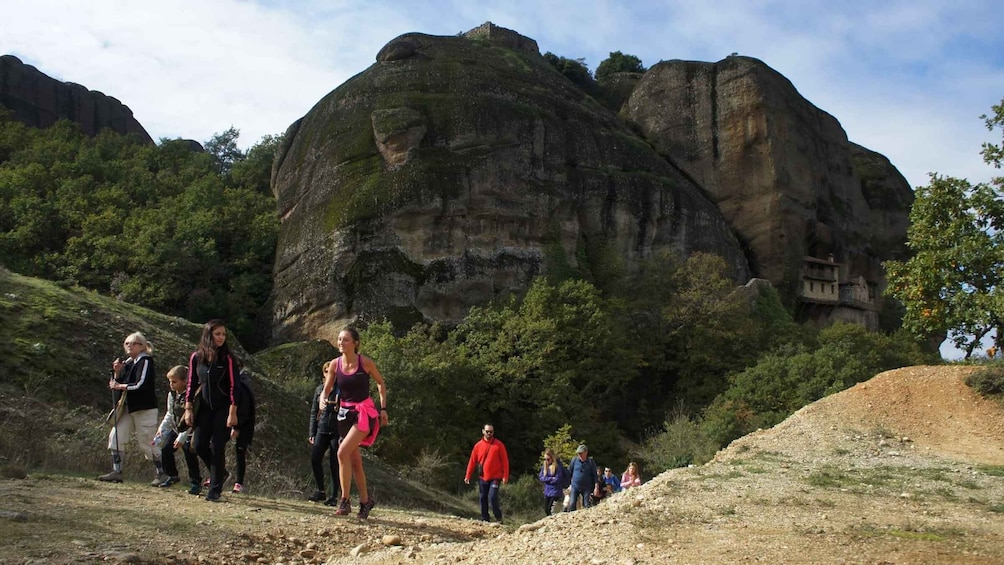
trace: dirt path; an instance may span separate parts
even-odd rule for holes
[[[104,485],[91,480],[41,477],[0,481],[0,563],[454,563],[581,563],[585,564],[698,563],[773,563],[1004,564],[1004,412],[998,404],[978,398],[961,382],[969,367],[913,367],[887,373],[802,409],[777,427],[740,438],[705,466],[669,471],[634,490],[618,494],[596,508],[549,518],[511,530],[466,519],[377,508],[368,523],[332,517],[330,508],[299,501],[228,495],[226,504],[209,504],[178,489],[168,492],[139,485]]]

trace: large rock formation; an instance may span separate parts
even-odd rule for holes
[[[655,147],[705,190],[749,249],[753,272],[798,296],[805,257],[827,259],[831,254],[841,269],[840,282],[862,278],[871,290],[871,310],[876,312],[885,280],[880,261],[904,256],[909,210],[914,197],[909,184],[884,157],[849,142],[839,122],[801,97],[789,81],[759,60],[736,55],[715,63],[673,60],[659,63],[644,73],[621,112]],[[875,315],[864,321],[874,327]]]
[[[0,59],[0,105],[13,111],[14,118],[30,126],[42,128],[49,127],[62,118],[77,122],[85,134],[93,136],[106,127],[122,134],[136,134],[146,141],[152,143],[150,136],[134,117],[130,109],[115,98],[96,91],[91,91],[78,84],[59,81],[48,76],[31,66],[10,55],[2,55]]]
[[[329,338],[347,321],[388,316],[401,328],[418,319],[460,320],[472,305],[482,305],[498,295],[525,289],[533,277],[550,268],[632,268],[661,248],[687,254],[701,250],[723,255],[738,283],[748,280],[748,265],[735,236],[716,207],[695,184],[638,137],[624,123],[560,75],[540,57],[534,41],[489,24],[462,38],[407,34],[392,41],[377,55],[377,63],[331,92],[288,130],[273,169],[273,185],[282,221],[276,261],[274,295],[274,339]]]

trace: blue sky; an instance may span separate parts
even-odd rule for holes
[[[182,137],[203,141],[233,125],[241,131],[241,143],[245,148],[267,134],[279,134],[343,81],[371,65],[381,46],[407,31],[450,36],[489,21],[535,39],[542,51],[584,60],[592,70],[614,50],[639,56],[646,66],[668,59],[718,61],[733,52],[758,58],[787,77],[804,97],[839,120],[851,140],[888,156],[913,186],[925,185],[930,171],[984,182],[994,173],[979,158],[980,143],[995,140],[979,118],[1004,97],[1004,10],[991,1],[727,1],[723,2],[560,0],[451,1],[331,0],[278,1],[194,0],[149,2],[128,0],[0,0],[0,54],[11,54],[51,76],[112,95],[128,106],[154,139]]]

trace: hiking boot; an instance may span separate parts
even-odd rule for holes
[[[202,488],[200,484],[199,485],[200,481],[197,480],[192,482],[191,486],[188,492],[192,495],[200,495]]]
[[[162,488],[166,488],[170,487],[174,484],[180,482],[179,477],[175,476],[169,476],[166,480],[159,484],[158,486]]]
[[[241,483],[237,482],[235,482],[233,486],[232,492],[236,494],[238,494],[242,493],[243,489],[243,487]]]
[[[123,483],[123,476],[121,471],[116,471],[114,470],[106,474],[97,477],[97,480],[105,482]]]
[[[371,495],[368,501],[364,503],[360,503],[359,511],[357,516],[359,520],[364,520],[368,518],[370,512],[375,505],[375,501]]]
[[[170,476],[162,472],[158,472],[154,479],[149,485],[155,487],[159,487],[165,482],[170,481]]]
[[[319,490],[315,490],[312,495],[307,498],[308,501],[315,502],[323,501],[326,497],[326,492]]]
[[[350,514],[351,510],[351,505],[350,500],[346,498],[342,498],[339,503],[338,507],[334,513],[335,515],[344,516]]]
[[[324,501],[324,505],[335,507],[333,506],[338,506],[339,502],[339,498],[335,495],[331,497]]]
[[[220,502],[221,498],[221,494],[217,492],[211,491],[206,495],[205,500],[211,502]]]

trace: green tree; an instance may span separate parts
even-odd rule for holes
[[[239,130],[231,126],[226,131],[214,134],[204,145],[206,152],[212,157],[214,165],[219,173],[225,175],[229,174],[233,166],[238,162],[244,160],[246,154],[238,147],[237,142],[239,135]]]
[[[645,71],[642,61],[636,56],[628,54],[624,54],[620,51],[616,51],[610,53],[608,58],[604,60],[598,65],[595,73],[595,77],[597,81],[602,83],[612,74],[620,72],[631,72],[640,73]]]
[[[451,335],[451,339],[461,350],[486,388],[477,409],[499,429],[507,430],[506,438],[515,469],[532,469],[537,464],[541,439],[567,422],[599,452],[616,453],[619,437],[617,427],[610,424],[630,416],[619,413],[620,399],[634,378],[638,360],[628,345],[627,336],[619,330],[598,290],[587,282],[573,279],[553,286],[546,278],[537,278],[521,301],[513,297],[499,304],[484,308],[474,308]],[[615,358],[616,367],[609,366]]]
[[[550,52],[544,53],[544,59],[560,73],[577,85],[589,92],[593,91],[595,86],[595,82],[583,58],[573,59],[558,56]]]
[[[207,145],[218,149],[216,154],[194,151],[191,142],[166,139],[156,146],[106,130],[91,138],[84,135],[76,124],[64,120],[47,129],[28,128],[0,114],[0,255],[5,266],[22,274],[77,284],[159,311],[196,320],[222,316],[246,347],[264,346],[267,337],[254,334],[255,318],[261,314],[272,287],[271,273],[278,227],[269,185],[270,165],[278,140],[268,136],[245,155],[236,149],[236,129],[216,135]],[[228,174],[220,172],[220,162],[225,162]]]
[[[774,426],[796,410],[827,395],[843,390],[886,370],[911,365],[922,364],[928,360],[914,337],[902,332],[890,335],[870,331],[856,324],[837,323],[820,331],[817,345],[789,344],[762,356],[756,364],[730,376],[728,388],[705,410],[702,429],[721,446],[756,429]]]
[[[929,185],[917,189],[910,215],[911,224],[908,230],[908,245],[914,255],[907,260],[885,262],[889,283],[886,293],[900,301],[905,307],[903,326],[916,335],[926,337],[948,334],[953,343],[970,357],[976,348],[981,347],[985,337],[992,332],[998,349],[1004,344],[1004,200],[1004,177],[995,177],[988,182],[973,184],[964,179],[941,176],[934,173]],[[1002,151],[999,145],[985,143],[981,152],[985,162],[997,168],[1001,165]],[[994,116],[984,118],[989,130],[1004,127],[1004,100],[1001,105],[994,106]]]

